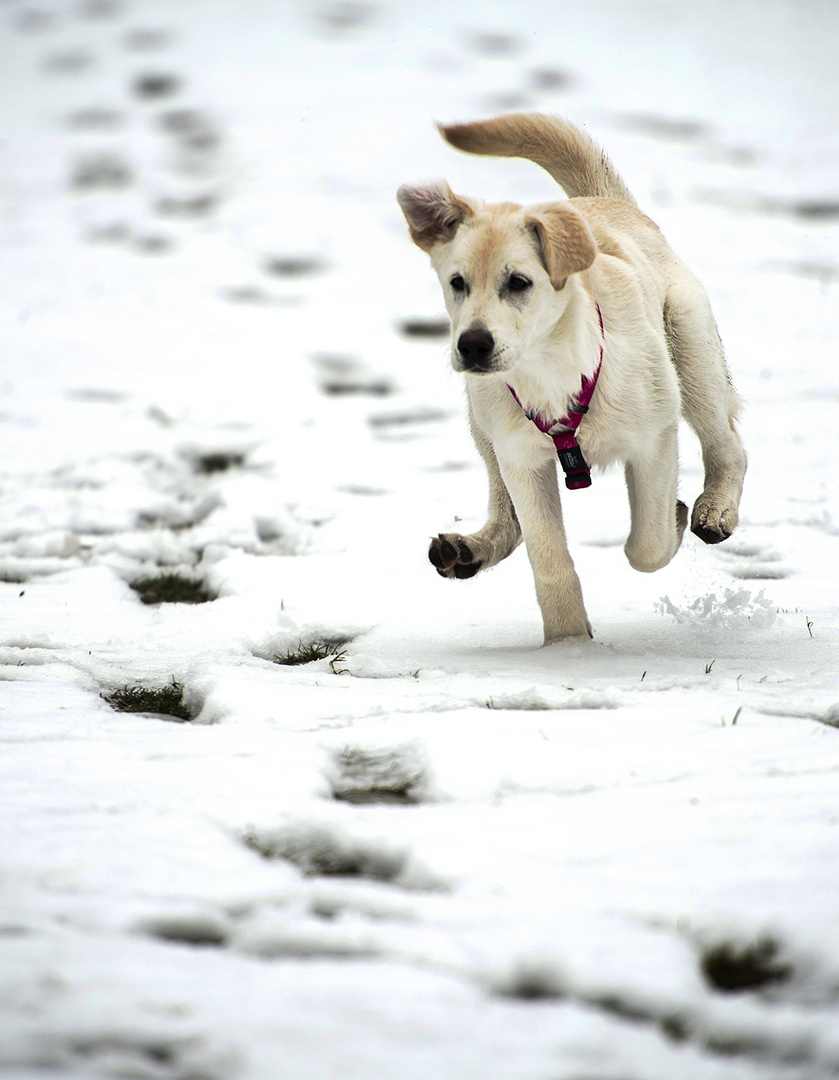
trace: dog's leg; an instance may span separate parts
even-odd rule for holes
[[[747,461],[745,452],[734,425],[739,408],[739,400],[731,384],[718,331],[704,289],[694,280],[687,278],[668,290],[664,312],[665,324],[671,355],[676,367],[681,387],[683,414],[700,441],[705,469],[705,488],[693,507],[691,530],[708,544],[722,542],[733,532],[738,522],[738,511]]]
[[[543,619],[545,643],[573,636],[593,636],[585,610],[580,583],[567,547],[558,488],[555,461],[549,460],[538,466],[524,466],[518,463],[505,463],[502,458],[500,462],[502,476],[513,501],[519,519],[534,577],[537,596]]]
[[[495,565],[509,555],[521,542],[522,534],[513,504],[500,472],[497,459],[491,443],[485,434],[473,422],[472,427],[473,438],[486,466],[489,484],[489,503],[487,523],[480,531],[465,537],[459,534],[445,533],[432,539],[429,550],[429,559],[441,576],[463,579],[472,577],[481,570]]]
[[[687,507],[676,499],[678,471],[677,442],[677,425],[673,424],[652,440],[643,457],[637,456],[626,463],[625,472],[631,515],[631,530],[624,549],[631,566],[640,572],[653,572],[668,564],[680,546],[687,523]]]

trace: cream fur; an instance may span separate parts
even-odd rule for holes
[[[566,121],[529,113],[440,130],[453,145],[470,152],[529,158],[544,167],[573,197],[569,201],[525,207],[505,203],[492,205],[454,195],[446,184],[401,188],[398,197],[416,243],[428,253],[441,282],[452,323],[452,364],[465,375],[473,435],[487,468],[490,490],[488,523],[474,535],[442,534],[432,541],[429,557],[444,577],[467,577],[504,559],[524,538],[530,558],[547,641],[591,633],[580,586],[565,540],[553,442],[529,421],[508,390],[512,386],[523,404],[553,418],[563,417],[583,375],[592,375],[600,356],[599,304],[605,327],[605,353],[596,392],[578,431],[578,442],[590,466],[624,463],[632,525],[624,550],[632,567],[649,573],[667,564],[678,550],[687,521],[686,507],[677,500],[677,426],[683,414],[701,440],[706,486],[694,505],[691,528],[709,544],[724,540],[736,528],[746,457],[733,424],[740,404],[732,388],[714,320],[702,286],[669,247],[655,224],[637,209],[625,185],[597,145]]]

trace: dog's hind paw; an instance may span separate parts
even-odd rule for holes
[[[457,534],[440,534],[431,540],[428,554],[429,560],[441,576],[454,579],[467,579],[475,575],[483,565],[483,560],[477,559],[463,537]]]
[[[707,544],[717,544],[727,539],[732,534],[738,523],[738,516],[736,508],[721,508],[716,502],[709,500],[704,496],[700,496],[694,506],[691,521],[691,531]]]

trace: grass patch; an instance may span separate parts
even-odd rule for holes
[[[173,678],[172,683],[161,688],[137,686],[128,686],[110,693],[102,693],[101,697],[116,711],[121,712],[156,714],[168,716],[180,721],[192,721],[193,713],[184,702],[184,687]]]
[[[0,583],[18,585],[28,583],[28,577],[21,572],[16,571],[10,568],[4,568],[0,570]]]
[[[532,1002],[559,999],[566,996],[566,991],[561,974],[553,964],[536,961],[521,962],[512,973],[500,984],[496,987],[496,992],[504,996]]]
[[[175,913],[156,916],[142,920],[138,927],[142,931],[160,940],[198,946],[220,946],[226,944],[228,937],[227,928],[221,920],[209,914],[196,913]]]
[[[273,276],[291,278],[299,278],[323,272],[326,268],[325,264],[318,258],[309,256],[279,256],[266,259],[263,265],[264,272]]]
[[[451,322],[447,319],[425,319],[415,318],[403,320],[399,325],[399,329],[404,336],[412,338],[440,339],[448,336],[451,331]]]
[[[713,988],[724,993],[732,993],[759,989],[769,984],[786,981],[792,974],[792,966],[779,959],[780,944],[769,936],[748,945],[740,946],[725,942],[706,948],[699,959],[703,975]]]
[[[375,429],[389,429],[422,424],[437,423],[447,420],[450,414],[446,410],[432,406],[421,405],[415,408],[410,408],[400,412],[390,412],[380,413],[368,416],[367,421],[368,425]]]
[[[426,780],[425,770],[415,750],[409,747],[392,749],[364,749],[348,746],[333,755],[335,774],[331,781],[333,798],[356,805],[381,804],[411,806],[421,803]]]
[[[322,392],[329,396],[365,396],[380,397],[387,396],[393,393],[393,384],[385,378],[370,377],[355,379],[335,379],[323,381],[320,385]]]
[[[148,100],[155,100],[171,96],[177,93],[181,87],[180,79],[176,76],[165,74],[154,73],[141,76],[135,79],[132,89],[137,97]]]
[[[347,640],[334,641],[325,640],[305,643],[299,642],[297,648],[282,655],[273,656],[273,662],[285,666],[295,666],[307,664],[318,660],[329,659],[332,664],[343,662],[346,658]]]
[[[260,831],[249,829],[243,837],[244,844],[264,858],[286,860],[297,866],[306,877],[349,877],[388,882],[397,878],[404,871],[406,859],[402,852],[381,847],[370,841],[357,840],[332,832],[325,826],[304,824],[295,828]]]
[[[227,471],[233,468],[241,468],[245,462],[245,454],[235,452],[211,452],[198,456],[195,460],[195,469],[199,474],[208,475]]]
[[[195,604],[213,601],[217,598],[206,586],[202,580],[173,572],[139,578],[130,583],[130,587],[137,593],[144,604],[151,605],[166,603],[178,603]]]
[[[127,187],[133,182],[134,177],[130,166],[118,156],[110,153],[103,153],[86,158],[77,163],[71,179],[71,186],[78,190],[106,189],[104,190],[121,189]]]

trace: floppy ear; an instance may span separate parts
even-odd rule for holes
[[[397,198],[410,227],[411,238],[423,251],[430,252],[435,246],[452,240],[460,225],[474,214],[474,209],[468,201],[454,194],[445,182],[441,181],[422,187],[413,187],[404,185],[398,189]]]
[[[548,273],[555,290],[561,290],[570,274],[584,270],[591,266],[597,254],[596,242],[587,224],[577,211],[562,202],[533,207],[525,220],[536,236]]]

